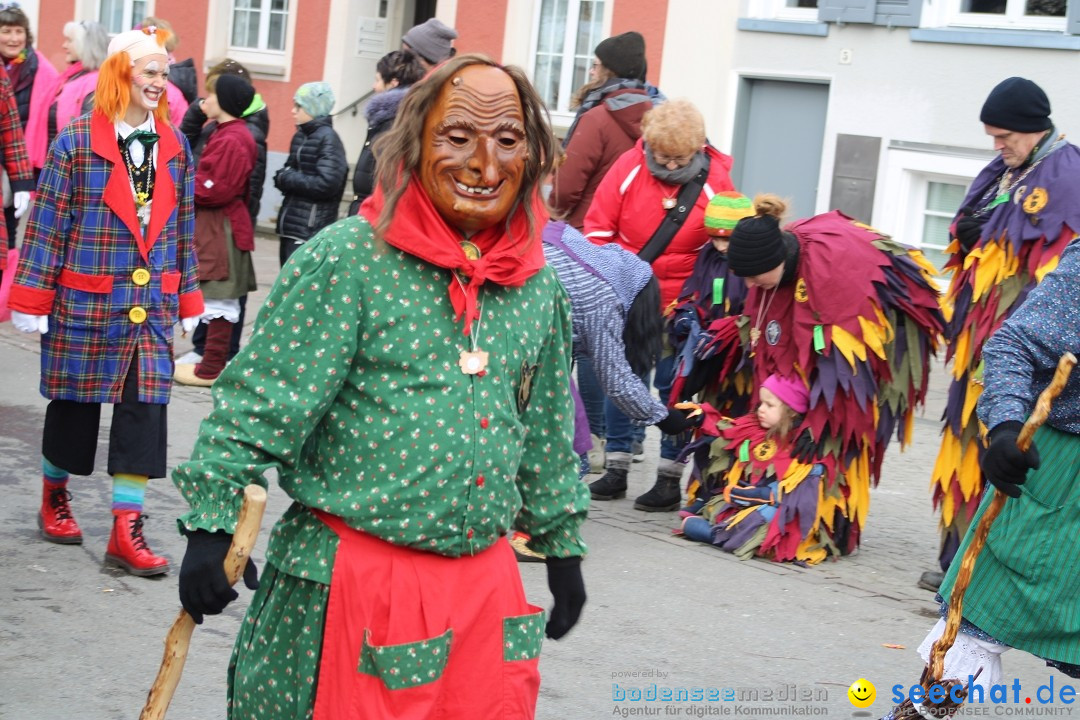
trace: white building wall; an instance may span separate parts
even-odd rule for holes
[[[732,71],[734,55],[733,50],[737,36],[738,3],[727,0],[712,2],[697,0],[669,0],[659,87],[670,98],[686,98],[691,100],[705,116],[707,135],[713,145],[725,152],[730,152],[737,83]]]
[[[731,55],[733,77],[773,77],[777,79],[828,78],[830,92],[817,205],[817,212],[828,211],[837,134],[850,134],[880,137],[882,142],[874,206],[874,225],[916,245],[921,226],[913,201],[919,197],[918,178],[936,175],[945,180],[969,180],[992,156],[992,145],[977,116],[990,89],[1004,78],[1017,75],[1033,79],[1049,94],[1053,110],[1052,117],[1060,131],[1080,133],[1080,95],[1073,90],[1080,57],[1075,51],[1011,48],[910,41],[910,29],[851,24],[842,26],[830,24],[828,37],[737,30]],[[915,143],[973,149],[975,153],[951,152],[945,147],[929,152],[912,152],[889,147],[892,142]]]

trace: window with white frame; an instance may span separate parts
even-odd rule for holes
[[[573,93],[587,82],[594,49],[603,38],[604,0],[542,0],[538,9],[536,56],[533,75],[534,84],[551,113],[570,113]]]
[[[988,151],[893,141],[887,151],[885,163],[878,177],[880,191],[876,192],[873,214],[875,226],[888,233],[900,242],[923,250],[930,262],[940,271],[946,259],[945,250],[949,243],[948,227],[960,206],[973,179],[995,155]]]
[[[925,179],[925,198],[923,203],[921,243],[920,247],[927,258],[937,269],[939,275],[947,259],[945,250],[950,241],[949,236],[949,228],[966,194],[966,185],[951,178],[932,176]]]
[[[116,34],[130,29],[141,22],[149,13],[148,9],[149,0],[100,0],[98,16],[100,22],[106,29],[109,34]]]
[[[768,19],[802,21],[818,21],[818,0],[751,0],[748,9],[748,16],[757,18]]]
[[[952,0],[952,15],[949,20],[949,25],[966,26],[1061,31],[1065,30],[1067,0]]]
[[[288,0],[232,0],[232,14],[230,38],[230,47],[251,50],[276,52],[285,50],[288,21]]]

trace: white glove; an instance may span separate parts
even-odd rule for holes
[[[181,318],[180,321],[181,328],[184,335],[193,332],[200,322],[201,316],[194,316],[190,317]]]
[[[14,326],[20,331],[29,333],[34,332],[39,332],[45,335],[48,331],[48,316],[44,315],[31,315],[12,310],[11,313],[11,319]]]
[[[29,207],[30,201],[30,193],[27,191],[18,191],[13,194],[14,217],[17,219],[22,217]]]

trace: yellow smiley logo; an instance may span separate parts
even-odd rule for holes
[[[873,704],[876,697],[876,690],[875,686],[864,678],[860,678],[850,686],[848,690],[848,698],[852,705],[858,708],[866,708]]]

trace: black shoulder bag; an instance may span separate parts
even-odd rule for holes
[[[651,264],[666,249],[692,209],[707,180],[710,167],[710,158],[706,152],[704,167],[689,181],[683,186],[678,195],[675,205],[669,210],[647,243],[638,254],[639,258]]]

